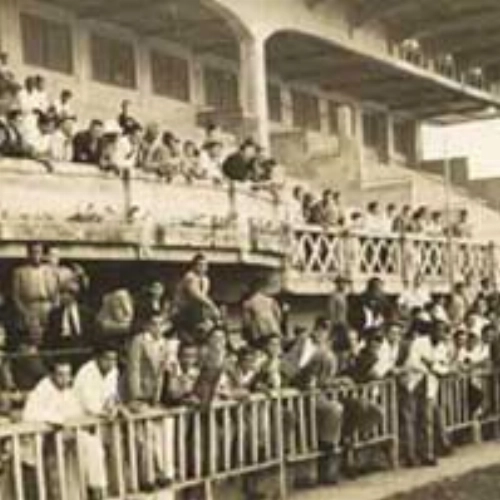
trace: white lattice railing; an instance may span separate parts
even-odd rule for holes
[[[356,281],[364,282],[368,277],[377,276],[400,287],[411,280],[418,274],[429,284],[438,288],[447,288],[454,282],[472,276],[476,278],[494,277],[496,273],[495,247],[491,244],[481,243],[470,240],[459,240],[416,236],[380,235],[329,231],[316,227],[302,227],[293,231],[290,261],[291,265],[290,273],[296,277],[296,282],[304,281],[322,283],[330,283],[333,278],[339,275],[345,275]]]

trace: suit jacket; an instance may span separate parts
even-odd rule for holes
[[[83,131],[77,134],[76,134],[73,140],[73,161],[83,163],[89,163],[99,165],[103,150],[103,141],[99,139],[96,141],[93,140],[89,131]]]
[[[164,388],[165,373],[168,363],[168,347],[166,339],[162,338],[158,339],[154,339],[152,335],[146,332],[134,337],[129,347],[128,354],[128,360],[126,376],[126,399],[129,401],[140,401],[155,405],[160,402]]]
[[[54,349],[61,348],[71,348],[88,346],[89,342],[95,334],[95,319],[91,310],[83,305],[76,304],[79,319],[78,324],[69,323],[71,334],[66,336],[64,330],[64,320],[66,309],[64,306],[59,306],[53,309],[49,315],[47,332],[44,341],[45,347]]]

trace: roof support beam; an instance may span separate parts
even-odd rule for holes
[[[470,29],[473,26],[479,26],[483,29],[498,26],[498,16],[500,12],[498,9],[483,9],[479,13],[475,12],[471,12],[458,16],[453,16],[448,20],[438,19],[430,23],[426,20],[421,22],[420,26],[413,27],[412,29],[403,29],[399,34],[399,39],[402,40],[410,38],[414,38],[421,41],[442,35],[447,35]]]
[[[415,5],[415,0],[365,0],[365,2],[360,5],[353,17],[353,27],[358,28],[370,22],[377,20],[382,20],[396,14],[401,11]]]

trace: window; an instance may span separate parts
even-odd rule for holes
[[[414,123],[410,121],[404,121],[402,122],[396,122],[394,125],[394,148],[396,153],[409,157],[413,155],[415,147],[415,130]]]
[[[128,88],[136,88],[136,72],[134,52],[132,44],[125,42],[107,38],[99,35],[92,35],[91,42],[91,58],[93,78],[97,81]]]
[[[292,91],[293,123],[295,127],[312,130],[319,131],[321,130],[321,118],[320,113],[319,100],[317,96],[303,92],[297,91]]]
[[[283,117],[282,114],[282,103],[281,88],[277,85],[270,84],[268,87],[268,103],[269,117],[271,121],[278,123],[282,122]]]
[[[328,122],[329,132],[333,135],[338,135],[339,133],[340,121],[339,116],[341,105],[334,101],[328,101]]]
[[[151,58],[152,84],[154,93],[187,102],[190,100],[190,86],[189,65],[187,60],[158,51],[151,51]]]
[[[209,67],[204,67],[204,74],[205,102],[209,106],[219,110],[236,110],[240,108],[239,93],[239,84],[237,75],[231,71]]]
[[[21,26],[23,49],[23,57],[26,64],[45,68],[51,70],[69,74],[73,73],[73,55],[71,30],[69,25],[27,14],[21,14]]]

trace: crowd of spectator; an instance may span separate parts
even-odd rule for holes
[[[92,165],[104,172],[123,176],[148,175],[166,182],[181,181],[208,181],[218,183],[229,180],[236,182],[246,182],[265,187],[281,182],[279,168],[275,160],[266,156],[265,151],[251,138],[244,140],[236,151],[228,147],[221,131],[215,124],[208,124],[205,131],[205,137],[200,145],[191,140],[182,141],[174,132],[162,129],[157,122],[141,123],[134,115],[132,104],[128,99],[122,102],[116,118],[107,119],[93,118],[85,130],[77,130],[77,117],[73,105],[74,96],[71,90],[63,89],[55,99],[48,94],[44,77],[38,75],[28,76],[23,83],[18,82],[9,68],[7,53],[0,55],[0,94],[2,102],[2,116],[0,122],[0,155],[5,157],[28,158],[41,162],[52,172],[58,162],[73,162]]]
[[[325,189],[320,196],[316,196],[313,192],[301,186],[296,186],[293,192],[291,204],[291,218],[294,223],[301,225],[310,224],[332,229],[357,231],[372,235],[412,234],[435,238],[436,237],[452,236],[456,238],[470,238],[472,234],[472,227],[467,209],[462,209],[449,214],[439,210],[434,210],[424,204],[416,208],[409,205],[398,206],[391,202],[384,207],[378,200],[367,203],[365,210],[353,209],[344,205],[341,193],[330,189]]]
[[[3,426],[14,420],[49,423],[59,429],[74,417],[117,418],[154,409],[185,405],[203,408],[215,401],[243,401],[253,393],[268,394],[289,387],[320,390],[316,408],[319,444],[324,456],[319,478],[322,483],[336,483],[340,464],[349,475],[357,472],[357,465],[349,451],[357,431],[367,432],[379,424],[382,414],[376,403],[351,397],[340,400],[328,398],[328,390],[392,378],[397,379],[402,450],[406,466],[435,465],[439,455],[451,453],[453,444],[443,425],[443,409],[438,404],[439,383],[446,375],[500,366],[500,296],[489,281],[458,283],[448,295],[432,295],[419,276],[397,297],[387,295],[381,278],[371,278],[363,294],[352,294],[349,280],[339,275],[324,312],[310,325],[290,325],[290,308],[269,292],[266,278],[255,280],[240,301],[241,333],[235,335],[229,328],[226,308],[213,299],[207,259],[201,254],[196,255],[170,296],[160,279],[152,282],[135,294],[124,287],[103,295],[100,308],[92,308],[82,299],[92,285],[86,271],[76,264],[62,264],[57,249],[31,243],[27,261],[14,270],[10,306],[8,300],[1,308],[3,323],[0,333],[0,413]],[[107,484],[101,443],[95,434],[82,434],[83,464],[90,499],[105,499]],[[141,469],[141,489],[148,491],[166,487],[176,478],[173,461],[152,476],[149,468]],[[468,411],[475,413],[483,411],[484,387],[472,378]],[[80,351],[91,348],[91,360],[82,360]],[[153,456],[164,456],[165,449],[153,450]],[[45,359],[43,352],[58,353]],[[312,482],[306,475],[301,484]]]

